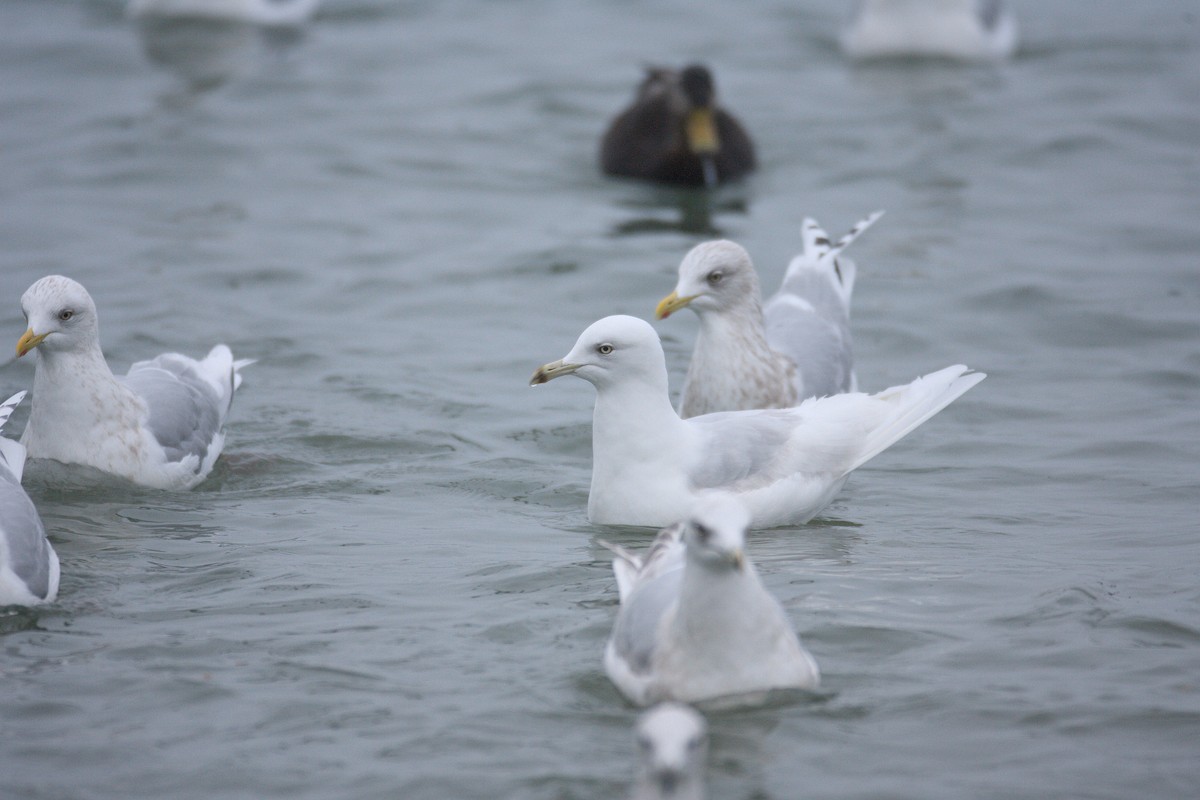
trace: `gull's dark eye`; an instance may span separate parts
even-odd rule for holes
[[[698,538],[702,541],[706,541],[712,536],[712,532],[709,528],[697,522],[694,525]]]
[[[640,748],[645,751],[653,751],[653,742],[648,738],[644,736],[637,736],[637,743]]]
[[[720,270],[714,270],[707,275],[706,280],[711,285],[716,285],[723,279],[724,275]]]
[[[688,750],[694,751],[705,743],[706,739],[703,735],[692,738],[688,741],[687,746]]]
[[[597,346],[596,349],[597,352],[602,355],[609,355],[614,351],[614,347],[611,344],[605,343]]]
[[[62,309],[58,314],[58,318],[62,321],[67,321],[71,319],[74,315],[74,311],[70,309]]]

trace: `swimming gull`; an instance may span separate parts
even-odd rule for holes
[[[620,604],[614,627],[605,649],[604,664],[608,676],[631,702],[641,705],[667,700],[695,703],[718,701],[724,706],[761,703],[767,692],[777,689],[814,689],[820,681],[817,663],[801,644],[779,603],[762,585],[750,560],[744,554],[745,537],[751,514],[738,500],[725,493],[710,493],[697,499],[686,520],[661,531],[644,558],[612,545]]]
[[[321,0],[129,0],[126,6],[126,15],[131,18],[150,19],[202,19],[233,22],[270,27],[297,27],[307,22],[314,14]]]
[[[672,184],[710,187],[744,176],[756,167],[756,159],[751,139],[737,119],[717,103],[714,81],[710,69],[694,63],[679,71],[666,68],[649,68],[638,89],[635,101],[613,120],[602,138],[600,160],[604,174],[638,178]]]
[[[682,420],[669,404],[666,362],[658,335],[649,323],[634,317],[620,315],[603,318],[586,329],[564,359],[543,365],[532,375],[531,386],[573,373],[597,388],[593,420],[593,470],[587,517],[595,523],[662,527],[686,516],[700,491],[722,488],[735,493],[748,505],[756,528],[805,523],[830,502],[851,472],[924,422],[985,377],[959,364],[875,394],[851,393],[807,400],[794,408],[724,412]]]
[[[21,485],[26,449],[15,440],[0,436],[0,606],[15,605],[31,606],[52,601],[56,598],[59,586],[60,568],[58,556],[46,537],[40,517],[32,501]],[[26,394],[23,390],[0,404],[0,430]]]
[[[707,725],[702,715],[687,705],[668,701],[659,704],[641,714],[636,724],[635,735],[639,751],[639,764],[630,800],[703,800],[705,793],[705,770],[708,746]]]
[[[100,350],[96,306],[84,286],[64,276],[48,276],[34,283],[22,296],[22,307],[29,327],[17,344],[18,357],[36,348],[37,358],[31,412],[22,439],[30,457],[91,466],[145,486],[176,489],[192,488],[210,473],[224,443],[223,428],[235,391],[241,382],[239,370],[253,360],[234,361],[228,346],[217,345],[200,361],[173,352],[132,364],[126,376],[114,377]]]
[[[757,274],[745,249],[732,241],[722,240],[703,243],[693,248],[680,263],[677,287],[656,307],[656,318],[663,319],[681,308],[690,308],[699,316],[700,326],[680,400],[679,413],[685,418],[718,411],[790,407],[807,398],[856,390],[849,319],[856,268],[852,260],[839,257],[843,250],[883,214],[879,210],[858,223],[834,246],[814,219],[805,219],[802,230],[804,249],[790,263],[780,288],[763,307]]]
[[[967,61],[996,61],[1008,58],[1016,51],[1018,36],[1017,23],[1004,0],[860,0],[848,25],[841,34],[842,49],[850,58],[861,59],[903,57],[936,57]]]

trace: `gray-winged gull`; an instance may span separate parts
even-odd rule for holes
[[[639,749],[638,768],[629,800],[703,800],[705,793],[705,771],[708,746],[707,725],[702,715],[688,705],[672,702],[663,702],[642,713],[636,722],[635,737]]]
[[[56,598],[59,586],[60,566],[58,557],[46,537],[40,517],[32,501],[21,485],[26,449],[15,440],[0,436],[0,606],[11,605],[31,606],[52,601]],[[26,394],[23,390],[0,404],[0,430]]]
[[[656,317],[662,319],[685,306],[698,314],[700,325],[680,400],[679,414],[686,418],[719,411],[790,407],[807,398],[856,390],[849,318],[856,268],[852,260],[839,257],[843,250],[883,214],[881,210],[860,221],[835,246],[814,219],[806,218],[802,227],[803,251],[791,260],[779,290],[763,305],[758,276],[744,247],[725,239],[696,245],[680,263],[677,287],[656,307]]]
[[[87,465],[148,487],[181,489],[194,487],[209,474],[224,445],[223,426],[240,379],[239,369],[253,360],[235,361],[228,347],[217,344],[202,361],[171,352],[131,365],[126,376],[114,377],[100,350],[96,307],[82,284],[63,276],[48,276],[34,283],[22,296],[22,306],[29,327],[16,346],[19,357],[36,348],[37,358],[31,413],[21,440],[31,457]]]
[[[1016,20],[1004,0],[859,0],[849,23],[841,33],[840,41],[844,54],[855,59],[910,57],[932,57],[971,61],[995,61],[1009,58],[1017,49],[1018,31]]]
[[[620,599],[619,612],[605,650],[604,663],[608,676],[629,700],[640,705],[667,700],[695,703],[720,700],[723,705],[759,703],[771,689],[814,689],[820,681],[817,663],[801,644],[778,601],[763,587],[752,564],[742,551],[751,515],[740,502],[726,493],[710,493],[698,499],[684,521],[661,531],[643,558],[609,544],[617,556],[613,563]]]
[[[795,408],[723,412],[682,420],[669,404],[667,371],[661,343],[652,326],[637,317],[609,316],[587,327],[565,358],[542,366],[532,375],[533,386],[571,373],[592,383],[597,390],[593,419],[593,470],[587,517],[594,523],[661,527],[687,517],[698,495],[708,489],[724,489],[737,495],[749,507],[754,528],[800,524],[809,520],[830,502],[852,471],[906,435],[985,377],[958,364],[876,394],[850,393],[807,400]]]

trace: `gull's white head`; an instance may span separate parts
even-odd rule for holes
[[[761,302],[758,278],[747,251],[736,243],[726,240],[717,240],[699,244],[689,251],[680,264],[678,281],[674,291],[660,301],[656,309],[656,318],[663,319],[681,308],[688,307],[700,314],[725,311],[747,303]]]
[[[70,278],[54,275],[42,278],[30,286],[22,296],[21,305],[28,327],[17,343],[17,355],[21,357],[36,347],[42,352],[57,352],[80,349],[95,346],[98,340],[98,323],[96,309],[92,298],[83,286]]]
[[[689,561],[712,570],[732,570],[743,571],[747,565],[744,553],[745,538],[752,518],[749,511],[742,502],[732,495],[724,492],[709,492],[699,498],[685,522],[683,536]]]
[[[639,767],[634,798],[673,798],[697,800],[703,796],[704,772],[708,744],[706,723],[703,717],[690,707],[679,703],[667,702],[653,707],[639,717],[636,727],[636,738],[639,748]]]
[[[563,375],[574,374],[601,388],[616,382],[632,378],[666,385],[667,379],[665,359],[660,339],[651,325],[645,321],[631,316],[613,315],[595,322],[583,332],[570,352],[561,360],[543,365],[533,375],[530,385],[538,385]]]

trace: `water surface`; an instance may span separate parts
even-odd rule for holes
[[[199,355],[218,340],[257,360],[235,402],[224,460],[196,492],[168,495],[31,468],[27,483],[64,564],[60,599],[45,609],[0,614],[0,770],[5,798],[616,798],[629,785],[635,714],[602,674],[601,652],[615,612],[616,591],[600,537],[636,547],[647,532],[587,523],[592,389],[577,380],[528,389],[531,370],[566,353],[585,325],[611,312],[650,317],[688,247],[718,234],[746,245],[773,290],[810,214],[837,236],[876,207],[889,213],[852,248],[860,269],[853,316],[860,385],[874,391],[957,361],[990,373],[986,382],[859,473],[813,525],[755,533],[749,551],[823,669],[822,692],[775,708],[713,714],[709,778],[713,798],[1195,797],[1200,786],[1200,592],[1196,583],[1200,439],[1200,45],[1195,15],[1176,2],[1015,3],[1026,41],[1019,58],[997,68],[911,63],[850,67],[833,46],[842,3],[548,2],[330,0],[302,36],[228,26],[138,28],[111,2],[10,1],[0,6],[0,187],[0,331],[21,335],[20,293],[42,274],[65,272],[88,286],[100,307],[104,351],[116,368],[168,349]],[[713,65],[721,94],[758,140],[762,169],[753,179],[706,196],[602,178],[593,161],[604,122],[630,97],[642,63],[698,60]],[[685,372],[696,323],[684,313],[660,323],[675,388]],[[0,371],[5,393],[32,384],[26,359]]]

